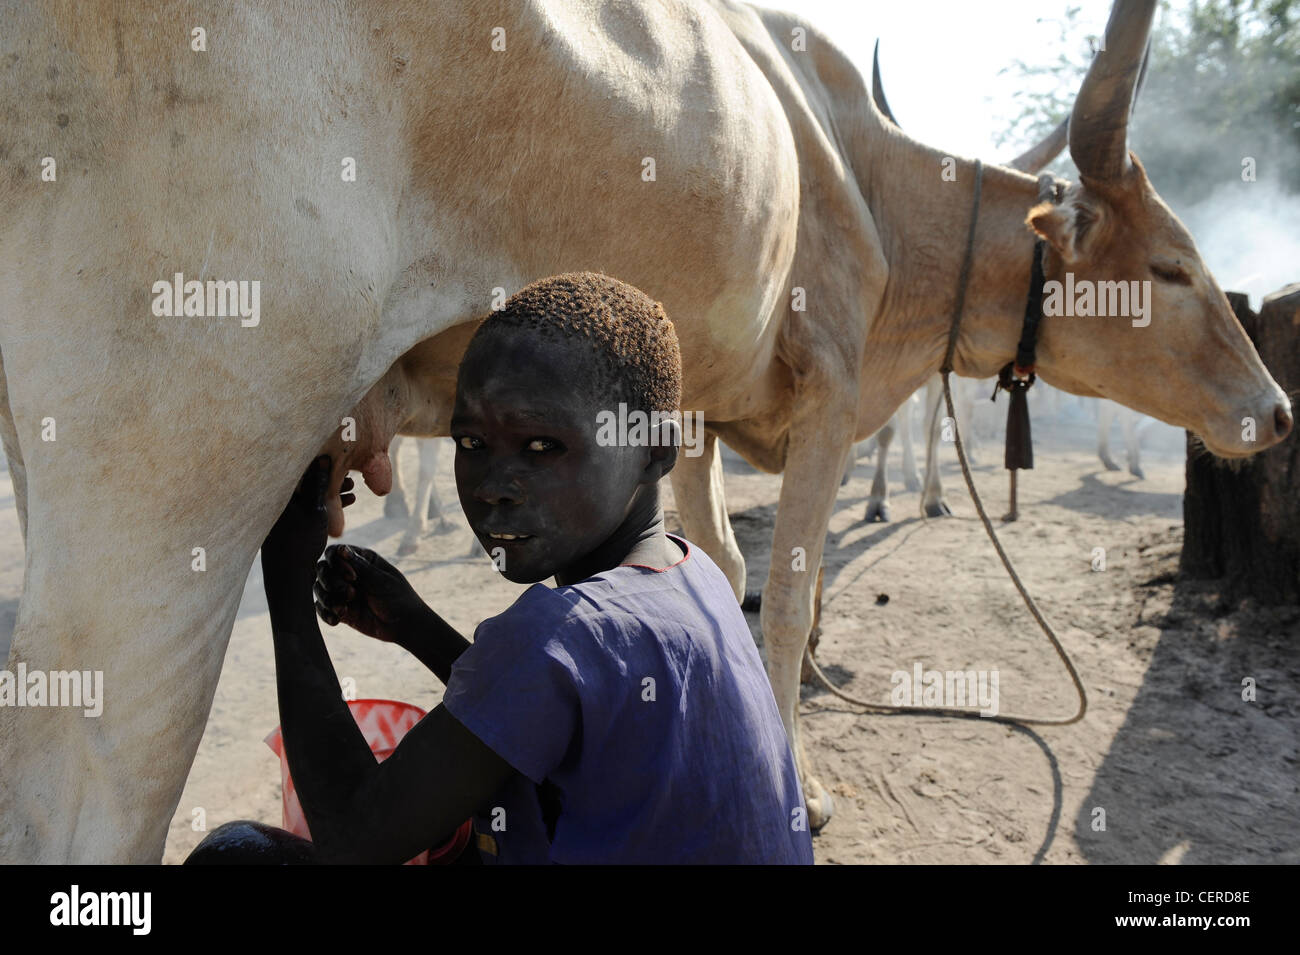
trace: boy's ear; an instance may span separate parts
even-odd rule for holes
[[[650,447],[651,457],[649,466],[659,468],[657,480],[669,474],[675,465],[681,444],[681,427],[679,423],[671,419],[665,419],[660,422],[659,426],[658,445]]]

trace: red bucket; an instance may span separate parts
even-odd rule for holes
[[[426,715],[424,710],[411,704],[391,700],[367,699],[348,702],[350,711],[379,762],[383,761],[393,752],[401,738]],[[264,740],[280,759],[283,799],[282,828],[302,838],[310,839],[310,832],[285,759],[281,729],[277,728]],[[454,861],[469,843],[472,832],[472,820],[466,820],[444,845],[423,852],[405,864],[410,865],[448,864]]]

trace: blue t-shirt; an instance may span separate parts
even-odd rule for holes
[[[520,772],[475,819],[487,863],[813,863],[811,838],[796,768],[770,686],[746,622],[725,576],[700,548],[670,534],[685,556],[666,569],[624,564],[565,588],[534,584],[506,611],[479,624],[472,644],[454,664],[442,703],[457,720]]]

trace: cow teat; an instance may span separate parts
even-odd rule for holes
[[[399,364],[395,364],[367,393],[352,411],[344,416],[322,451],[331,457],[333,466],[327,499],[328,534],[336,538],[342,535],[345,522],[340,494],[343,481],[350,471],[359,471],[367,487],[376,495],[383,496],[392,491],[393,475],[388,449],[398,429],[407,418],[409,389]]]

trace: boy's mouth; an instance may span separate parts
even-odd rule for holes
[[[516,542],[531,539],[533,535],[521,534],[499,533],[488,532],[487,535],[490,539],[507,542]]]

